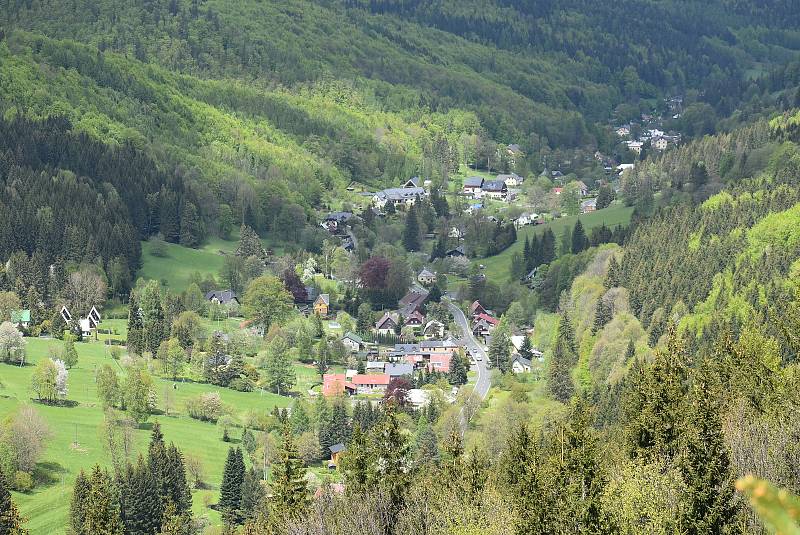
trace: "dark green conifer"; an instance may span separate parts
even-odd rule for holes
[[[2,470],[0,470],[0,534],[7,535],[27,535],[28,531],[22,527],[25,520],[20,514],[11,496],[4,476]]]
[[[73,489],[73,493],[70,506],[70,527],[74,535],[86,535],[84,529],[86,514],[86,506],[91,488],[89,480],[82,469],[76,478]]]

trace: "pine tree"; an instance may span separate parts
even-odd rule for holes
[[[289,420],[289,424],[294,435],[298,436],[310,430],[311,430],[311,420],[306,407],[306,403],[300,399],[295,399],[293,402]]]
[[[229,524],[235,523],[238,517],[241,499],[241,490],[244,478],[245,471],[242,453],[239,448],[230,448],[227,457],[224,469],[222,482],[220,486],[220,498],[218,504],[219,509],[222,511],[224,517]]]
[[[172,442],[166,451],[166,458],[163,471],[161,475],[161,490],[164,501],[164,511],[172,506],[175,514],[182,516],[191,515],[192,497],[181,452]]]
[[[142,319],[137,297],[135,292],[131,292],[130,297],[128,311],[127,340],[127,346],[129,351],[134,354],[140,354],[144,351],[143,328]]]
[[[647,367],[637,362],[631,370],[623,404],[626,426],[626,444],[630,456],[648,462],[671,462],[679,452],[679,440],[683,431],[685,406],[685,402],[688,392],[688,358],[683,341],[671,327],[666,349],[657,349],[652,362]]]
[[[420,248],[420,240],[419,233],[420,231],[416,208],[413,205],[409,210],[406,218],[402,241],[403,245],[407,251],[418,251]]]
[[[533,360],[534,355],[533,352],[533,348],[532,343],[529,336],[525,335],[521,346],[519,352],[520,356],[528,360]]]
[[[604,287],[608,289],[621,286],[621,268],[619,264],[616,259],[616,257],[612,255],[609,264],[607,273],[606,278],[604,282]]]
[[[22,527],[25,520],[20,514],[11,496],[4,477],[2,470],[0,470],[0,534],[7,535],[27,535],[28,531]]]
[[[540,458],[539,447],[528,431],[527,427],[523,423],[509,438],[498,464],[498,479],[503,490],[518,512],[515,529],[516,534],[552,533],[549,515],[552,509],[551,486],[544,477],[543,462]],[[483,477],[479,463],[469,469],[468,479],[474,482],[471,486],[478,485],[482,488]]]
[[[149,469],[155,476],[154,480],[159,499],[154,509],[150,513],[157,517],[159,527],[162,522],[162,517],[166,503],[168,493],[164,479],[167,462],[167,452],[159,422],[155,421],[151,433],[151,439],[148,447],[147,464]]]
[[[613,317],[613,312],[611,307],[602,296],[598,301],[596,306],[592,332],[595,333],[601,330]]]
[[[86,507],[91,488],[90,482],[82,469],[76,478],[73,489],[73,493],[70,505],[70,527],[74,535],[88,535],[84,530],[86,515]],[[2,477],[1,471],[0,477]]]
[[[410,448],[403,434],[393,409],[389,408],[384,412],[383,417],[371,431],[371,445],[369,457],[377,461],[370,464],[368,471],[368,488],[376,489],[387,499],[387,525],[393,526],[404,505],[407,491],[411,483],[411,465]]]
[[[558,342],[549,363],[547,378],[547,385],[549,393],[557,400],[565,403],[573,396],[575,389],[570,372],[572,356],[566,349],[564,344]]]
[[[259,508],[266,495],[259,474],[253,467],[245,473],[241,489],[240,514],[243,521],[249,520],[255,518]]]
[[[370,452],[368,447],[367,436],[359,423],[355,423],[351,439],[346,451],[343,453],[338,467],[346,483],[345,487],[348,493],[360,494],[366,491],[369,478],[369,469],[371,465],[371,461]]]
[[[534,268],[533,264],[533,260],[531,254],[531,244],[528,236],[526,234],[523,250],[523,257],[526,267],[528,271],[532,270]],[[535,241],[537,239],[535,235],[534,237]]]
[[[278,453],[278,459],[273,465],[271,489],[272,497],[270,501],[272,516],[278,516],[289,519],[294,519],[303,514],[309,503],[305,478],[305,469],[294,444],[292,436],[287,425],[283,431],[283,441]]]
[[[428,420],[427,416],[423,413],[418,420],[417,427],[414,439],[414,444],[415,456],[418,462],[424,464],[436,462],[439,458],[438,441],[437,437]]]
[[[511,344],[510,339],[506,330],[502,328],[497,328],[494,333],[490,344],[488,357],[491,365],[504,373],[509,372],[511,365],[510,359],[511,355]]]
[[[266,259],[266,253],[258,235],[251,227],[246,224],[242,224],[240,231],[240,241],[235,253],[238,257],[247,258],[254,256],[259,259],[264,260]]]
[[[111,478],[108,473],[95,465],[90,480],[90,491],[86,503],[85,512],[84,533],[94,535],[123,535],[123,525],[120,513],[119,504],[114,491]]]
[[[571,250],[572,254],[577,254],[585,250],[589,247],[589,240],[586,235],[584,228],[580,220],[576,221],[576,222],[571,235]]]
[[[556,257],[556,238],[550,227],[543,232],[541,243],[541,255],[539,258],[541,264],[550,264]]]
[[[455,353],[451,361],[451,367],[448,378],[450,384],[459,386],[467,383],[468,379],[468,372],[467,363],[465,363],[465,357],[458,353]]]
[[[733,484],[735,477],[732,469],[720,419],[719,396],[711,389],[707,364],[700,366],[695,376],[686,418],[685,431],[678,463],[689,493],[688,507],[683,525],[687,526],[687,533],[694,535],[709,533],[726,533],[726,527],[732,524],[737,512],[737,503],[734,499],[734,489]]]
[[[187,247],[196,247],[200,243],[202,236],[201,223],[196,206],[192,203],[185,203],[181,211],[180,226],[180,244]]]
[[[141,455],[135,465],[128,464],[125,473],[118,484],[118,491],[120,499],[120,513],[124,526],[125,533],[148,535],[153,535],[159,531],[161,526],[161,499],[159,492],[158,477],[147,465]]]

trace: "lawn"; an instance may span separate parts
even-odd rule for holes
[[[31,403],[47,421],[53,434],[38,466],[38,477],[47,481],[38,485],[31,494],[14,494],[23,514],[30,519],[27,525],[33,535],[63,533],[66,527],[71,490],[76,475],[81,469],[88,470],[96,463],[108,466],[111,460],[102,445],[101,432],[103,413],[97,397],[94,379],[95,370],[104,363],[112,363],[119,369],[118,363],[110,358],[107,346],[97,342],[75,344],[80,357],[78,365],[69,372],[69,400],[78,403],[72,407],[57,407],[38,404],[31,400],[30,378],[37,361],[48,355],[48,347],[61,345],[58,340],[28,339],[27,352],[29,364],[23,368],[0,364],[0,374],[4,387],[0,391],[0,419],[9,416],[22,404]],[[269,412],[274,406],[289,407],[291,398],[260,392],[244,393],[197,383],[178,383],[155,377],[160,409],[168,397],[172,409],[169,416],[152,416],[149,422],[160,421],[167,441],[174,441],[183,453],[202,459],[210,489],[194,492],[194,510],[196,515],[207,515],[214,524],[219,522],[219,516],[204,504],[216,502],[224,461],[230,444],[223,442],[219,431],[214,425],[191,419],[183,412],[186,398],[208,391],[219,391],[224,402],[232,406],[237,416],[250,411]],[[139,452],[145,452],[151,427],[146,424],[134,433]],[[238,437],[239,430],[232,435]]]
[[[474,261],[485,266],[484,272],[489,279],[498,282],[503,282],[507,280],[510,272],[512,256],[516,253],[523,254],[525,238],[540,235],[548,228],[552,230],[559,242],[565,228],[573,228],[577,219],[581,221],[587,231],[604,223],[611,228],[621,224],[626,226],[630,221],[633,208],[618,205],[614,205],[608,208],[591,213],[578,216],[563,217],[542,225],[526,226],[519,230],[517,241],[503,252],[495,256]]]
[[[137,273],[137,277],[165,281],[168,288],[175,292],[179,292],[185,289],[192,273],[197,272],[204,276],[209,275],[217,276],[221,269],[225,258],[223,253],[229,253],[236,249],[237,242],[214,238],[201,248],[193,249],[174,244],[166,244],[166,255],[162,257],[156,257],[151,254],[152,244],[148,242],[142,242],[142,267]]]

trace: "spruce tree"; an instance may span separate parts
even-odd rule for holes
[[[688,489],[689,498],[684,523],[689,534],[696,535],[708,533],[725,533],[734,520],[738,506],[734,498],[734,483],[735,477],[731,465],[720,418],[719,395],[713,391],[709,379],[708,367],[704,363],[695,374],[689,405],[686,415],[685,429],[678,464]]]
[[[369,478],[369,471],[371,464],[371,457],[366,433],[362,431],[362,426],[356,422],[347,450],[343,453],[338,467],[344,478],[346,491],[357,495],[366,491]]]
[[[595,333],[601,330],[612,318],[613,312],[610,306],[602,296],[598,301],[596,306],[592,332]]]
[[[220,486],[220,497],[218,506],[223,515],[227,523],[234,523],[238,517],[241,499],[241,488],[243,483],[245,470],[241,451],[238,447],[229,449],[224,469],[222,482]]]
[[[81,470],[76,479],[73,489],[73,493],[70,505],[70,527],[74,535],[87,535],[84,529],[86,514],[86,507],[91,488],[90,482],[83,470]]]
[[[27,535],[28,531],[22,527],[25,520],[20,514],[11,496],[4,476],[2,470],[0,470],[0,534],[7,535]]]
[[[532,343],[529,336],[525,335],[521,346],[519,352],[520,356],[528,360],[533,360],[534,355],[533,352],[533,348]]]
[[[540,264],[550,264],[556,257],[556,238],[550,227],[543,232],[541,243],[541,249]]]
[[[552,509],[551,486],[543,476],[545,471],[540,469],[543,463],[539,453],[539,446],[530,434],[527,426],[523,424],[511,434],[498,463],[498,478],[501,488],[518,512],[515,528],[517,534],[551,533],[549,513]],[[480,486],[482,478],[479,465],[474,467],[468,478]]]
[[[465,363],[466,357],[456,352],[451,359],[451,368],[448,376],[448,380],[451,385],[456,385],[458,386],[466,384],[468,380],[468,363]]]
[[[120,502],[121,516],[124,526],[125,533],[141,535],[155,535],[161,528],[161,499],[159,492],[158,477],[147,465],[140,455],[135,466],[129,463],[118,487]]]
[[[253,519],[258,514],[258,509],[266,495],[259,473],[253,467],[245,473],[241,489],[240,516],[242,521]]]
[[[172,442],[166,451],[166,457],[163,471],[161,475],[161,488],[162,495],[165,500],[163,510],[165,511],[171,507],[175,514],[182,516],[191,515],[192,497],[186,474],[186,471],[181,452]]]
[[[418,420],[414,441],[415,458],[422,464],[432,463],[438,461],[439,457],[438,443],[438,439],[435,432],[432,428],[426,415],[422,413]]]
[[[571,251],[573,254],[577,254],[585,250],[589,247],[589,240],[586,235],[584,228],[580,220],[576,221],[576,222],[571,235]]]
[[[604,283],[604,287],[608,289],[621,286],[621,267],[617,261],[615,256],[612,255],[610,260],[606,277]]]
[[[154,475],[159,499],[154,510],[152,510],[152,514],[158,517],[158,525],[161,526],[162,517],[167,500],[168,493],[164,479],[167,461],[167,454],[163,435],[158,421],[155,421],[151,433],[151,439],[148,448],[147,462],[149,469]]]
[[[127,346],[129,351],[134,354],[140,354],[144,351],[143,328],[142,320],[136,292],[132,292],[130,295],[128,310],[127,341]]]
[[[420,233],[419,223],[417,215],[417,211],[413,205],[409,210],[406,218],[402,241],[403,245],[407,251],[418,251],[420,248],[420,242],[419,231]]]
[[[85,513],[84,532],[93,535],[123,535],[123,525],[120,513],[119,503],[113,488],[112,480],[108,473],[95,465],[90,480],[90,491],[86,502]]]
[[[570,371],[572,357],[563,344],[558,342],[550,360],[547,376],[547,385],[549,393],[557,400],[565,403],[571,398],[575,390]]]
[[[491,365],[504,373],[509,372],[511,365],[510,359],[511,353],[511,341],[505,328],[499,328],[495,330],[490,343],[488,356]]]
[[[272,515],[290,519],[297,518],[303,514],[309,503],[303,462],[298,453],[287,425],[283,431],[283,441],[278,453],[278,460],[273,465],[271,489],[272,497],[270,502]]]
[[[394,526],[397,518],[405,503],[408,489],[411,483],[411,472],[412,462],[410,454],[410,447],[405,438],[393,409],[388,408],[381,419],[371,431],[370,457],[377,461],[371,463],[368,472],[368,488],[377,489],[387,501],[387,525]]]

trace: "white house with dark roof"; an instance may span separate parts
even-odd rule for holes
[[[493,199],[506,199],[508,192],[508,188],[505,182],[501,180],[494,180],[490,181],[485,181],[481,189],[481,196]]]
[[[364,339],[352,332],[347,332],[341,339],[342,343],[352,352],[355,353],[361,350],[364,345]]]
[[[417,279],[421,284],[426,285],[434,285],[437,281],[437,275],[426,268],[425,268],[418,274]]]
[[[505,183],[508,188],[522,186],[524,178],[514,173],[509,174],[503,174],[497,175],[496,179],[501,180]]]
[[[208,292],[205,297],[209,301],[218,304],[222,305],[239,304],[239,300],[236,294],[232,290],[228,289],[226,290],[216,290]]]
[[[480,194],[482,188],[485,180],[483,177],[477,176],[473,176],[465,179],[463,183],[462,190],[464,194],[470,195],[474,196]]]

